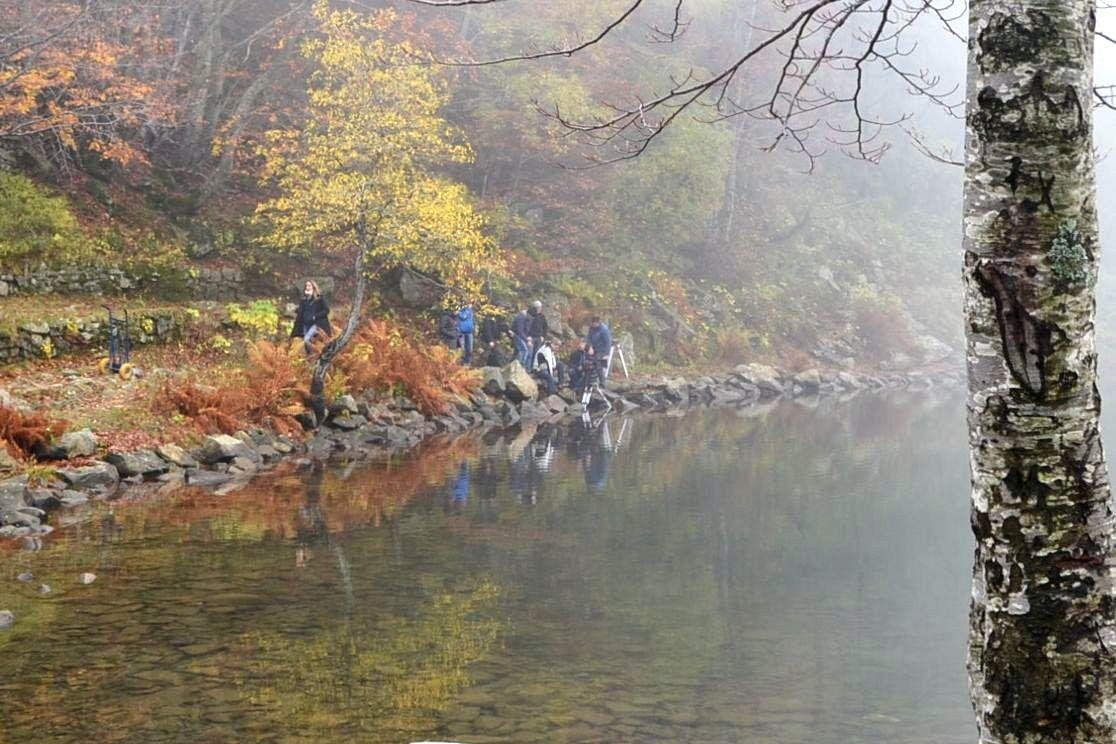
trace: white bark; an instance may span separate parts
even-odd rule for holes
[[[977,541],[971,609],[969,666],[972,697],[982,743],[1116,742],[1113,702],[1116,619],[1111,561],[1113,520],[1100,434],[1093,319],[1098,242],[1092,146],[1093,3],[1088,0],[974,0],[970,8],[965,214],[964,228],[973,530]]]

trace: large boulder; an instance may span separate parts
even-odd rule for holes
[[[753,363],[736,366],[735,371],[738,378],[759,388],[762,392],[770,394],[779,394],[783,392],[784,388],[777,370],[767,365]]]
[[[205,464],[212,464],[220,462],[229,462],[238,457],[244,457],[254,460],[259,460],[259,455],[244,442],[234,437],[222,434],[206,436],[200,447],[195,453],[196,459]]]
[[[66,458],[83,457],[93,456],[96,452],[98,442],[96,437],[88,427],[77,431],[68,432],[60,437],[56,445],[63,453]]]
[[[518,361],[513,361],[501,370],[505,380],[504,391],[507,397],[514,402],[518,403],[524,400],[535,400],[538,396],[538,386],[532,377]]]
[[[116,452],[111,453],[104,459],[110,464],[114,466],[121,477],[145,476],[162,474],[169,469],[169,464],[154,452],[150,450],[140,450],[120,453]]]
[[[808,392],[814,392],[818,390],[822,383],[822,379],[820,371],[814,368],[799,372],[793,376],[793,383]]]
[[[503,394],[506,384],[501,368],[485,366],[481,370],[484,391],[489,394],[494,396]]]
[[[120,476],[115,466],[107,462],[98,462],[88,466],[73,468],[57,469],[56,473],[73,489],[80,491],[98,489],[110,490],[118,484]]]
[[[664,379],[663,383],[659,387],[669,400],[678,403],[687,401],[689,397],[688,383],[684,378],[680,377]]]
[[[197,468],[198,462],[180,446],[173,444],[163,444],[156,448],[156,453],[165,460],[181,468]]]

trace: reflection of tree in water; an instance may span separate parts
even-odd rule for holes
[[[328,732],[343,732],[347,735],[430,731],[437,723],[437,716],[470,681],[468,666],[488,654],[504,627],[495,613],[501,591],[492,582],[482,581],[465,588],[436,594],[407,618],[397,617],[375,620],[353,618],[307,637],[288,633],[269,632],[251,635],[244,650],[247,661],[238,671],[236,683],[251,691],[254,704],[260,706],[260,730],[284,741],[329,741]]]

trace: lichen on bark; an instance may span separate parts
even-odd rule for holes
[[[1109,482],[1100,439],[1093,314],[1098,240],[1092,146],[1092,111],[1085,103],[1092,93],[1092,3],[1087,0],[973,0],[970,5],[965,214],[965,307],[970,388],[969,413],[972,476],[971,521],[976,542],[970,622],[970,688],[982,744],[1116,742],[1116,665],[1109,649],[1116,649],[1116,604],[1113,600],[1113,517],[1109,504]]]

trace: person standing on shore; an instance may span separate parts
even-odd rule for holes
[[[309,279],[305,281],[303,294],[298,306],[291,333],[291,338],[302,337],[307,356],[312,355],[314,339],[319,333],[328,339],[332,334],[332,330],[329,320],[329,308],[316,282]]]
[[[533,355],[541,348],[543,339],[549,336],[549,330],[547,321],[542,311],[543,306],[541,301],[535,299],[531,309],[529,334],[531,341],[531,353],[528,359],[533,359]]]
[[[530,336],[531,318],[526,309],[521,309],[513,320],[510,333],[514,344],[518,360],[525,370],[529,370],[532,351]]]
[[[472,356],[474,343],[475,327],[475,314],[472,301],[466,303],[457,311],[458,325],[463,351],[462,363],[466,366],[472,365]]]

